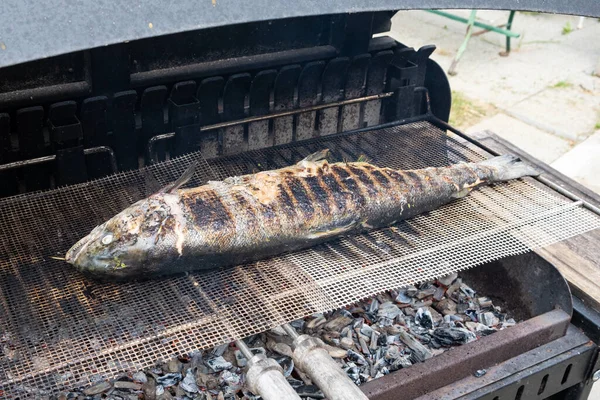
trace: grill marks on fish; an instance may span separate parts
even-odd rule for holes
[[[360,226],[367,229],[391,223],[405,215],[412,215],[437,205],[435,199],[448,196],[454,192],[468,191],[482,182],[477,171],[460,166],[452,168],[398,171],[387,168],[378,168],[362,162],[330,164],[325,161],[302,163],[276,171],[267,171],[248,176],[233,178],[223,182],[212,182],[207,187],[180,191],[181,199],[193,217],[192,224],[212,247],[222,250],[240,248],[251,250],[262,243],[285,244],[304,238],[312,239],[354,230]]]

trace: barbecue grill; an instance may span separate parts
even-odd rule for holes
[[[58,259],[70,246],[106,219],[179,177],[193,161],[199,165],[190,185],[287,166],[320,149],[329,148],[332,161],[354,161],[363,155],[376,165],[406,169],[482,160],[498,153],[448,125],[451,100],[449,83],[443,71],[430,57],[436,46],[414,49],[381,34],[390,30],[392,10],[442,6],[434,2],[347,2],[337,5],[305,1],[292,5],[214,0],[202,5],[190,2],[169,5],[167,12],[142,5],[138,11],[119,4],[58,5],[41,10],[10,1],[0,15],[0,337],[0,398],[42,398],[152,365],[159,359],[231,342],[315,313],[338,309],[375,294],[460,271],[476,288],[495,298],[522,321],[513,327],[360,386],[370,398],[586,399],[598,364],[599,315],[575,297],[556,267],[532,250],[600,228],[599,205],[543,175],[481,189],[466,198],[394,226],[247,265],[142,282],[116,284],[91,282]],[[598,6],[584,2],[546,2],[541,6],[523,1],[517,6],[524,9],[600,16]],[[477,8],[509,8],[515,5],[481,1]],[[488,374],[474,378],[473,371],[486,367]]]

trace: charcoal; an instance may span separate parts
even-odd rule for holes
[[[378,318],[385,318],[390,320],[394,320],[402,311],[394,304],[391,302],[387,302],[380,305],[379,309],[377,314]]]
[[[102,381],[88,388],[83,391],[83,394],[90,396],[96,395],[107,391],[112,388],[112,384],[110,382]]]
[[[322,325],[326,323],[327,321],[325,317],[321,315],[313,319],[306,324],[306,329],[315,329]]]
[[[368,311],[371,313],[377,313],[379,308],[379,302],[377,299],[373,299],[370,304],[369,307]]]
[[[364,357],[360,354],[352,350],[348,350],[347,355],[348,358],[353,361],[359,364],[359,365],[363,365],[367,364],[367,363]]]
[[[270,350],[282,355],[289,356],[287,357],[292,357],[293,352],[290,346],[284,343],[274,343],[270,349]]]
[[[149,378],[146,383],[145,382],[142,386],[142,391],[144,395],[144,399],[148,400],[152,400],[156,399],[157,394],[156,393],[157,389],[156,382],[153,378]]]
[[[287,381],[290,385],[292,388],[296,389],[304,385],[305,385],[303,381],[289,377],[288,376]]]
[[[142,386],[140,383],[124,381],[115,381],[113,385],[114,388],[117,389],[138,390],[141,390]]]
[[[400,340],[408,346],[412,350],[414,355],[417,360],[421,362],[426,360],[432,357],[431,351],[412,336],[408,333],[400,330],[399,336]]]
[[[346,357],[347,353],[347,351],[338,347],[337,347],[326,345],[325,348],[328,352],[331,357],[334,358],[342,358]]]
[[[460,291],[465,294],[468,298],[473,298],[476,296],[476,292],[466,284],[462,283],[460,286]]]
[[[438,301],[439,301],[444,297],[445,293],[445,288],[441,286],[439,287],[438,287],[433,295],[433,300]]]
[[[492,300],[487,297],[478,297],[477,300],[481,308],[487,308],[493,306],[492,301]]]
[[[206,361],[207,365],[215,372],[219,372],[232,367],[232,364],[224,359],[221,355],[220,357],[215,357],[210,359]]]
[[[364,324],[363,324],[359,331],[362,334],[366,336],[371,337],[372,333],[373,333],[373,329],[371,326]]]
[[[247,364],[247,360],[240,350],[237,350],[233,353],[235,354],[236,362],[237,366],[241,368],[245,367]]]
[[[431,358],[446,351],[453,346],[458,346],[517,324],[514,319],[504,313],[483,293],[477,293],[455,273],[433,281],[386,292],[347,308],[325,313],[317,313],[305,319],[295,320],[291,324],[299,334],[307,334],[322,339],[325,348],[355,384],[364,383]],[[114,383],[104,381],[105,377],[99,376],[91,380],[96,383],[85,391],[97,393],[86,398],[81,390],[69,392],[65,398],[98,399],[102,397],[128,400],[143,396],[144,400],[260,400],[260,396],[251,393],[245,385],[248,361],[238,349],[228,342],[205,351],[197,351],[160,363],[147,370],[135,372],[130,380],[125,374]],[[323,399],[323,395],[304,372],[296,368],[292,359],[292,338],[278,328],[244,338],[253,354],[263,354],[277,361],[282,368],[288,381],[304,399]],[[72,375],[56,375],[57,381],[71,381]]]
[[[216,357],[222,356],[228,346],[227,342],[226,344],[223,344],[216,347],[211,351],[211,354],[215,356]]]
[[[487,370],[483,369],[479,369],[481,370],[477,370],[474,374],[475,377],[480,377],[484,376],[487,372]]]
[[[289,324],[297,330],[301,331],[303,330],[305,326],[305,321],[302,319],[298,319],[300,320],[295,320],[291,322]]]
[[[412,285],[405,288],[407,296],[411,297],[415,297],[417,295],[418,291],[418,289],[413,285]]]
[[[182,388],[185,392],[193,393],[197,393],[199,391],[194,374],[191,369],[188,369],[184,378],[178,387]]]
[[[432,296],[435,294],[436,290],[436,288],[427,288],[429,289],[424,289],[419,291],[416,295],[416,298],[420,300],[422,300],[427,297]]]
[[[243,384],[243,380],[241,375],[227,370],[223,370],[219,378],[219,382],[221,386],[226,386],[232,391],[237,391],[241,389]]]
[[[408,296],[407,291],[405,290],[401,290],[398,294],[395,299],[396,302],[404,304],[410,304],[412,301],[412,297]]]
[[[468,330],[463,328],[458,328],[454,327],[452,328],[438,328],[433,331],[433,337],[437,340],[443,345],[449,346],[454,345],[461,344],[465,344],[476,339],[475,334]]]
[[[369,345],[369,348],[372,350],[376,350],[379,345],[378,343],[379,341],[379,336],[382,335],[378,332],[374,330],[372,330],[371,337]]]
[[[349,349],[347,350],[354,348],[354,341],[351,339],[353,338],[343,337],[340,341],[340,346],[345,349]]]
[[[489,327],[497,326],[500,322],[499,318],[498,318],[491,312],[483,312],[485,313],[480,313],[477,315],[477,319],[483,324]]]
[[[311,385],[303,385],[295,389],[299,396],[303,398],[318,399],[325,399],[324,395],[317,386]]]
[[[434,307],[436,310],[444,315],[449,315],[456,314],[457,312],[457,305],[453,300],[445,298],[441,300],[434,305]]]
[[[415,316],[415,323],[422,327],[426,329],[432,329],[434,324],[433,318],[431,313],[428,309],[420,308],[419,308]]]
[[[350,318],[346,316],[339,316],[325,323],[324,328],[328,330],[336,331],[340,331],[343,327],[350,325],[353,321],[353,318]]]
[[[512,318],[508,318],[510,319],[505,320],[502,324],[503,327],[508,327],[516,325],[516,323],[514,319]]]
[[[180,372],[182,367],[182,363],[176,358],[171,358],[173,359],[170,359],[166,366],[167,371],[171,373],[176,373]]]
[[[447,287],[449,286],[457,279],[458,275],[456,272],[450,274],[440,278],[438,280],[441,284]]]
[[[135,382],[145,383],[149,380],[148,379],[146,375],[143,371],[139,371],[135,373],[134,373],[132,377]]]
[[[282,357],[275,358],[275,359],[282,368],[284,372],[284,375],[286,378],[290,376],[294,368],[294,363],[291,357],[284,356]]]
[[[157,377],[157,384],[166,387],[177,385],[182,379],[183,377],[181,373],[170,373],[163,376]]]

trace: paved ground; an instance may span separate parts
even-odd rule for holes
[[[509,57],[500,57],[498,53],[504,50],[505,37],[491,32],[472,38],[458,66],[458,75],[449,77],[453,95],[452,124],[469,133],[488,129],[510,141],[579,182],[600,193],[600,78],[594,75],[595,70],[600,75],[600,23],[598,19],[585,19],[582,29],[577,29],[578,17],[529,13],[516,13],[512,30],[522,34],[521,39],[513,39],[513,50]],[[394,18],[391,34],[402,43],[417,48],[426,44],[435,44],[438,48],[432,57],[447,71],[464,36],[466,25],[422,11],[399,12]],[[479,11],[478,20],[496,25],[506,22],[509,12]],[[595,385],[589,399],[600,399],[600,385]],[[452,11],[467,18],[469,11]]]
[[[491,32],[472,38],[458,66],[458,74],[449,78],[453,92],[453,108],[452,123],[468,133],[488,129],[507,139],[581,183],[600,193],[600,78],[592,75],[600,62],[600,22],[596,19],[585,19],[582,29],[577,29],[578,17],[528,13],[516,13],[512,29],[522,35],[520,39],[513,39],[513,50],[509,57],[500,57],[498,53],[504,50],[505,37]],[[466,25],[422,11],[399,12],[393,19],[392,34],[400,41],[415,48],[427,44],[435,44],[438,48],[432,57],[447,70],[464,36]],[[506,22],[509,12],[495,11],[479,11],[478,20],[496,25]],[[453,11],[468,18],[468,11]]]

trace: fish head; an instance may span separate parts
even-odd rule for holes
[[[168,232],[172,230],[170,226],[174,219],[170,212],[169,204],[159,195],[155,195],[137,202],[102,224],[97,226],[87,235],[70,248],[65,257],[66,261],[84,273],[98,277],[106,276],[117,277],[142,272],[143,267],[156,249],[156,245],[159,238],[169,237]]]

